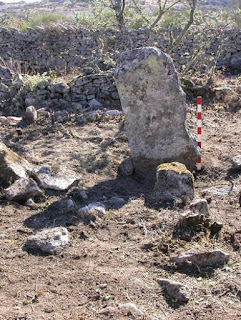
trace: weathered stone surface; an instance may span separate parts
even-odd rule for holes
[[[69,241],[68,236],[68,231],[66,228],[62,227],[55,227],[57,228],[50,229],[46,229],[37,233],[36,235],[29,236],[27,239],[26,243],[26,247],[30,249],[37,249],[47,253],[54,254],[61,250],[62,249],[67,245]]]
[[[241,168],[241,155],[236,155],[238,156],[233,157],[231,161],[234,169],[236,169],[240,170]]]
[[[43,191],[41,190],[33,179],[19,178],[21,179],[17,180],[9,187],[4,191],[5,195],[8,200],[20,201],[24,201],[30,198],[43,195]]]
[[[193,182],[194,184],[194,178],[192,174],[183,164],[176,162],[166,163],[162,164],[157,167],[156,180],[157,180],[153,191],[153,195],[156,200],[166,200],[168,201],[176,199],[181,199],[185,201],[189,199],[193,199],[194,195]]]
[[[198,213],[205,216],[205,217],[209,217],[210,213],[209,215],[208,203],[206,199],[197,199],[190,204],[190,208],[194,213]]]
[[[191,294],[191,290],[186,286],[179,282],[173,281],[172,280],[159,278],[157,281],[159,284],[159,285],[163,287],[166,291],[172,298],[181,302],[188,302],[188,301],[190,298]]]
[[[176,256],[171,258],[172,261],[178,264],[191,263],[202,266],[211,266],[222,265],[226,263],[227,263],[230,258],[230,255],[222,251],[217,249],[212,251],[200,251],[196,249],[192,249],[192,250],[187,251],[180,254]]]
[[[9,183],[14,181],[20,178],[27,178],[27,170],[31,168],[31,165],[26,160],[21,157],[16,153],[10,150],[5,144],[0,141],[0,178]]]
[[[36,167],[32,170],[29,172],[35,179],[38,183],[41,188],[46,189],[50,189],[60,191],[68,190],[70,187],[79,182],[80,178],[77,174],[69,170],[65,167],[61,166],[55,166],[57,167],[51,166],[43,166],[41,167]]]
[[[140,173],[146,175],[146,172],[155,172],[156,168],[160,163],[176,161],[183,163],[191,170],[194,169],[198,155],[198,149],[196,143],[186,128],[186,113],[185,94],[181,88],[175,68],[170,57],[156,48],[147,47],[125,52],[121,54],[118,61],[115,75],[116,79],[116,84],[120,98],[123,111],[126,118],[125,124],[130,146],[131,153],[135,168]]]
[[[38,116],[36,108],[33,106],[29,106],[26,108],[25,115],[25,120],[29,123],[33,123],[37,120],[37,116]]]

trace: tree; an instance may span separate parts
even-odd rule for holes
[[[119,29],[122,33],[126,33],[127,30],[125,21],[124,17],[124,13],[126,5],[126,4],[125,0],[110,0],[110,8],[112,8],[114,10],[117,23]]]

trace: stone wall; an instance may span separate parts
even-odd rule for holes
[[[99,107],[106,108],[120,108],[120,102],[116,87],[114,83],[113,73],[99,74],[84,76],[74,77],[71,82],[67,83],[50,77],[44,76],[33,76],[28,80],[20,83],[20,79],[16,75],[12,74],[10,70],[6,68],[0,68],[0,78],[3,78],[0,82],[0,112],[6,115],[13,114],[13,115],[25,110],[28,105],[33,105],[37,108],[46,108],[46,110],[67,110],[74,113],[87,108],[96,109]],[[1,83],[3,79],[8,85],[3,82]]]
[[[105,31],[105,34],[97,31],[92,31],[81,28],[59,26],[58,28],[52,29],[48,29],[38,28],[34,29],[28,28],[27,32],[21,32],[15,29],[8,30],[4,28],[0,28],[0,58],[7,62],[18,61],[17,66],[23,72],[41,73],[52,69],[61,72],[69,73],[73,70],[78,71],[78,69],[85,74],[95,73],[101,70],[105,71],[113,67],[113,61],[109,63],[105,61],[106,54],[116,60],[116,51],[120,52],[125,51],[128,47],[133,49],[144,46],[156,46],[165,51],[168,47],[168,31],[164,29],[160,29],[153,37],[151,41],[146,30],[134,30],[129,32],[129,40],[125,42],[119,32],[109,29]],[[189,31],[188,35],[180,46],[174,50],[172,57],[177,67],[186,63],[194,51],[199,50],[203,47],[207,57],[212,58],[217,51],[220,41],[220,37],[224,39],[219,61],[219,65],[241,69],[240,65],[241,53],[241,30],[231,30],[221,31],[217,35],[217,30],[213,29],[200,30],[194,28]],[[88,66],[93,68],[88,70]]]

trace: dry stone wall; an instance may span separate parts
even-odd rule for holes
[[[101,69],[105,71],[114,65],[103,65],[102,59],[106,53],[112,52],[115,60],[115,51],[125,51],[129,46],[129,49],[140,48],[138,47],[153,45],[165,51],[168,47],[168,31],[165,29],[161,29],[154,35],[151,42],[147,30],[134,30],[129,32],[129,38],[128,42],[124,42],[121,34],[117,31],[108,28],[104,33],[71,26],[67,27],[61,25],[57,28],[53,29],[48,29],[38,28],[34,29],[28,28],[27,32],[21,32],[16,29],[10,29],[0,28],[0,57],[5,61],[19,61],[19,67],[24,66],[27,70],[25,71],[42,72],[52,69],[63,72],[70,72],[74,69],[82,69],[89,64],[97,65],[97,69]],[[196,50],[200,50],[203,46],[207,56],[211,57],[216,53],[221,40],[223,43],[221,54],[219,60],[219,65],[241,69],[240,63],[241,55],[241,30],[231,30],[221,31],[217,35],[217,30],[213,29],[199,30],[195,28],[189,31],[188,35],[179,47],[174,50],[172,57],[177,67],[187,62],[190,56]],[[179,30],[174,30],[174,34],[179,32]]]

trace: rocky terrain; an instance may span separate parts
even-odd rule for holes
[[[240,258],[240,169],[230,161],[240,153],[240,136],[241,132],[240,113],[231,111],[224,102],[206,104],[204,100],[203,125],[203,170],[195,173],[194,189],[195,199],[203,198],[205,209],[189,203],[175,202],[160,206],[152,201],[153,186],[134,175],[122,175],[118,169],[123,160],[129,157],[128,140],[123,126],[124,118],[120,111],[88,113],[72,115],[63,121],[55,122],[41,114],[34,123],[20,127],[2,125],[0,131],[2,141],[33,167],[42,166],[56,168],[64,166],[78,177],[81,175],[80,181],[65,191],[45,189],[43,193],[34,197],[32,201],[6,199],[6,185],[2,184],[0,236],[1,259],[0,264],[0,319],[163,319],[239,319],[241,315]],[[188,105],[188,124],[195,134],[196,128],[196,105]],[[46,228],[56,234],[43,235],[38,232]]]

